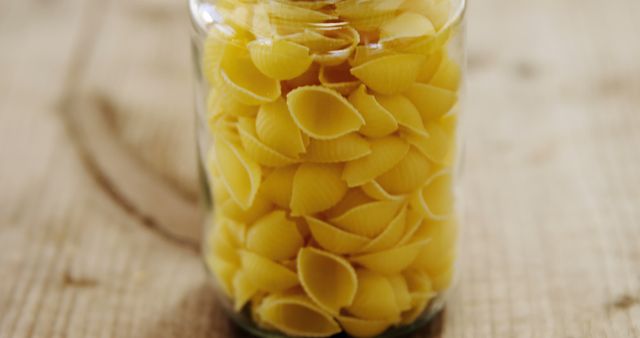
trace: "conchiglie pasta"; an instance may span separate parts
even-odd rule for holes
[[[420,69],[425,60],[424,55],[410,54],[396,54],[375,59],[360,65],[351,69],[351,73],[358,78],[370,88],[378,93],[390,95],[400,93],[408,89],[416,80]]]
[[[426,271],[432,274],[434,274],[449,267],[455,259],[456,253],[456,246],[458,227],[455,218],[444,221],[437,221],[425,222],[415,234],[414,237],[421,239],[430,239],[431,243],[422,250],[412,265],[412,267]]]
[[[390,134],[397,130],[398,124],[394,116],[377,101],[375,96],[367,94],[366,86],[362,85],[349,96],[349,100],[360,113],[364,117],[365,123],[358,132],[370,137],[382,137]]]
[[[279,80],[286,80],[294,78],[304,73],[312,63],[312,59],[309,53],[309,48],[286,40],[256,40],[249,43],[247,47],[250,53],[251,58],[256,67],[264,74],[271,78]]]
[[[297,169],[296,165],[276,168],[266,177],[261,186],[261,190],[265,197],[266,198],[278,206],[284,208],[288,208],[291,202],[292,189],[294,176]]]
[[[320,247],[337,254],[350,254],[358,251],[367,244],[370,240],[369,238],[348,232],[316,218],[306,217],[307,224],[313,237]]]
[[[304,243],[303,238],[298,231],[296,223],[287,218],[285,212],[281,210],[276,210],[256,221],[249,229],[247,233],[247,240],[246,245],[247,249],[273,260],[284,260],[295,256]]]
[[[412,103],[409,99],[402,95],[394,95],[392,96],[377,96],[376,99],[384,108],[392,114],[400,126],[404,129],[416,134],[423,135],[429,135],[424,128],[422,119],[419,111]]]
[[[400,311],[405,311],[411,308],[412,304],[410,303],[412,302],[411,297],[407,283],[403,275],[399,274],[395,274],[387,277],[387,278],[392,286],[394,292],[397,305]]]
[[[228,42],[228,38],[223,35],[218,29],[213,29],[209,31],[207,38],[204,43],[203,51],[202,70],[204,76],[211,86],[218,81],[219,76],[218,72],[225,48]]]
[[[380,27],[380,41],[391,41],[397,39],[415,38],[423,36],[433,36],[436,34],[436,30],[430,20],[422,15],[411,12],[405,12],[386,22]]]
[[[414,209],[410,207],[408,210],[405,229],[405,232],[402,237],[398,243],[398,245],[402,245],[407,244],[410,240],[414,239],[416,233],[422,228],[424,217],[423,213],[419,210]]]
[[[427,136],[419,135],[411,133],[407,133],[404,135],[406,140],[432,161],[438,164],[448,164],[450,154],[455,143],[454,137],[455,135],[448,133],[439,122],[432,122],[427,124],[425,128],[429,135]]]
[[[233,279],[235,275],[239,268],[236,264],[218,258],[210,253],[205,256],[206,263],[208,267],[213,273],[215,277],[216,283],[219,287],[227,296],[232,297],[233,295]]]
[[[362,236],[372,238],[380,234],[387,226],[397,213],[401,206],[401,202],[397,201],[376,201],[369,203],[363,204],[353,208],[341,215],[331,219],[332,223],[346,231]]]
[[[241,251],[240,254],[242,265],[242,271],[253,283],[259,290],[276,293],[284,291],[298,285],[299,281],[296,273],[275,262],[257,254],[247,251]]]
[[[431,85],[442,88],[452,91],[456,91],[459,89],[461,81],[461,71],[459,65],[453,60],[449,58],[445,58],[436,72],[430,82]]]
[[[417,209],[423,211],[426,217],[432,220],[445,220],[450,217],[454,210],[454,198],[452,188],[452,177],[450,172],[445,170],[434,174],[427,182],[423,189],[416,193],[412,199],[411,204]]]
[[[358,283],[356,273],[350,263],[342,257],[314,248],[308,247],[300,250],[298,254],[297,266],[301,284],[307,295],[324,310],[334,315],[338,314],[342,308],[351,305],[355,296]]]
[[[447,269],[435,275],[430,275],[432,281],[433,287],[434,292],[440,292],[450,287],[454,278],[455,268],[456,267],[452,266]]]
[[[313,55],[314,62],[326,66],[336,66],[345,63],[353,52],[360,41],[360,35],[358,31],[352,27],[347,26],[338,31],[332,32],[332,35],[338,38],[348,41],[347,45],[341,49],[322,53],[317,53]]]
[[[298,168],[294,177],[292,190],[291,209],[293,216],[308,215],[326,210],[337,204],[347,192],[347,185],[341,178],[341,165],[321,164],[303,163]]]
[[[340,316],[336,318],[346,333],[354,337],[361,337],[363,338],[374,337],[386,331],[389,327],[393,325],[393,321],[387,320],[371,320],[361,319],[354,317]]]
[[[297,87],[287,95],[287,102],[294,120],[300,129],[312,137],[318,139],[333,139],[358,130],[364,124],[364,120],[357,110],[343,97],[335,91],[319,86]]]
[[[280,98],[273,102],[265,104],[261,106],[256,118],[255,127],[258,138],[267,145],[283,155],[291,157],[296,157],[305,151],[305,147],[300,130],[293,120],[284,99]]]
[[[281,92],[280,82],[264,75],[255,67],[246,50],[240,47],[229,44],[226,48],[221,63],[221,73],[222,83],[233,97],[240,102],[247,105],[256,105],[273,101],[280,96]]]
[[[380,251],[393,247],[400,239],[405,231],[407,210],[405,206],[390,222],[382,232],[363,247],[359,252],[364,253],[368,253]]]
[[[310,300],[307,296],[301,294],[269,295],[263,302],[258,310],[260,318],[266,323],[276,328],[287,335],[307,337],[324,337],[333,335],[341,331],[340,327],[331,315],[322,310]]]
[[[392,274],[401,272],[412,264],[415,260],[421,249],[428,245],[428,240],[425,240],[412,243],[402,246],[374,253],[351,257],[351,261],[361,265],[371,270],[384,274]]]
[[[357,188],[353,188],[348,190],[344,197],[334,206],[328,210],[322,213],[327,218],[334,218],[343,214],[357,206],[367,203],[375,201],[366,195],[361,189]]]
[[[369,155],[371,151],[368,141],[354,132],[335,139],[329,140],[311,140],[303,160],[312,162],[323,163],[332,163],[352,161],[363,157]]]
[[[449,19],[449,17],[451,2],[447,0],[426,0],[422,1],[405,1],[401,7],[402,9],[422,14],[426,16],[433,24],[437,31],[439,30],[445,25]]]
[[[439,50],[430,55],[427,60],[423,65],[418,76],[417,81],[421,83],[428,83],[432,79],[446,55],[446,51],[442,50]]]
[[[248,156],[257,163],[270,167],[280,167],[290,165],[296,163],[297,159],[282,154],[260,141],[256,135],[255,124],[255,120],[248,118],[242,118],[238,126],[241,142]]]
[[[220,204],[220,208],[218,212],[222,215],[230,219],[232,219],[242,223],[250,224],[270,211],[274,206],[265,198],[257,195],[250,207],[246,209],[243,208],[232,199],[227,200]]]
[[[457,101],[457,93],[431,85],[419,83],[416,83],[411,86],[405,94],[408,99],[413,103],[418,110],[424,122],[435,121],[450,111]]]
[[[393,287],[390,282],[384,275],[365,269],[357,269],[358,288],[353,303],[346,310],[355,316],[362,319],[391,321],[395,322],[399,320],[400,313],[400,309],[398,308]]]
[[[337,19],[337,17],[320,11],[291,4],[288,4],[282,1],[273,1],[268,4],[267,8],[269,15],[276,18],[283,19],[282,24],[286,24],[288,22],[299,22],[303,23],[322,22],[330,20]]]
[[[406,197],[403,195],[396,195],[392,194],[387,191],[377,182],[373,180],[361,186],[362,191],[364,191],[366,195],[376,200],[384,201],[389,200],[394,200],[396,201],[404,199]]]
[[[396,164],[402,160],[409,150],[409,144],[400,138],[390,136],[382,138],[370,140],[371,154],[364,157],[347,163],[343,173],[343,177],[350,187],[362,185],[374,179],[378,176],[393,168]]]
[[[234,295],[234,311],[239,312],[253,296],[257,293],[258,289],[248,277],[242,272],[238,272],[234,277],[232,282]]]
[[[236,146],[222,139],[218,138],[215,144],[216,163],[219,169],[222,181],[233,199],[240,207],[247,209],[252,205],[260,185],[262,173],[260,166],[249,158],[247,154]]]
[[[334,37],[327,36],[315,30],[306,29],[301,32],[296,33],[283,37],[286,39],[308,47],[311,50],[316,53],[324,53],[341,49],[349,45],[350,41],[345,37],[342,36]]]
[[[406,194],[412,192],[422,186],[431,175],[431,165],[428,159],[416,149],[412,147],[404,158],[392,169],[378,177],[376,181],[385,191],[391,194]]]

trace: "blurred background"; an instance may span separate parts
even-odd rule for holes
[[[0,272],[0,337],[242,337],[218,313],[198,254],[199,214],[187,0],[0,0]],[[465,220],[462,243],[462,264],[459,285],[442,319],[418,337],[640,337],[640,38],[640,0],[474,0],[468,11],[468,62],[464,183]]]

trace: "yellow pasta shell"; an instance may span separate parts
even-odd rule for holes
[[[253,63],[247,54],[246,50],[241,47],[230,44],[226,48],[221,64],[221,75],[222,83],[232,96],[241,103],[248,105],[257,105],[273,101],[279,97],[281,93],[280,81],[270,78],[260,72]]]
[[[261,165],[271,167],[280,167],[290,165],[297,162],[298,160],[280,153],[259,140],[256,134],[255,127],[255,120],[248,118],[241,118],[238,128],[242,144],[249,157]]]
[[[367,41],[365,40],[365,45],[360,45],[355,48],[353,54],[349,58],[349,64],[354,67],[375,59],[385,56],[392,55],[393,51],[385,48],[381,48],[379,44],[367,44]]]
[[[361,337],[363,338],[374,337],[382,333],[388,329],[392,324],[393,326],[393,321],[385,320],[370,320],[360,319],[355,317],[339,316],[336,318],[346,333],[354,337]]]
[[[415,208],[420,210],[424,213],[426,217],[432,220],[446,220],[453,214],[454,208],[454,198],[452,182],[452,176],[450,172],[445,170],[434,174],[427,182],[423,189],[417,193],[412,199],[411,203]]]
[[[203,75],[210,85],[213,85],[218,82],[218,72],[228,40],[219,30],[214,28],[215,29],[210,30],[204,43],[203,49],[202,70]]]
[[[403,195],[394,195],[385,190],[379,183],[374,180],[367,183],[360,187],[363,191],[370,197],[376,200],[383,201],[398,201],[403,199],[406,197]]]
[[[364,119],[365,123],[358,132],[370,137],[381,137],[389,135],[398,129],[398,124],[394,116],[377,101],[375,96],[367,94],[366,86],[362,85],[349,96],[349,100],[360,113]]]
[[[295,294],[290,295],[278,295],[268,296],[261,305],[259,309],[260,316],[263,321],[284,333],[291,336],[312,337],[327,337],[342,331],[336,321],[327,313],[314,304],[307,296]]]
[[[359,253],[368,253],[380,251],[393,247],[400,239],[403,235],[406,224],[406,217],[407,211],[405,206],[393,219],[383,231],[359,251]]]
[[[359,318],[364,319],[389,321],[394,322],[399,320],[400,310],[398,309],[393,288],[389,280],[382,275],[370,270],[362,269],[356,271],[358,282],[358,288],[352,305],[347,308],[348,312]]]
[[[286,40],[254,40],[247,45],[251,58],[257,69],[267,76],[274,79],[281,80],[286,80],[294,78],[304,73],[312,63],[312,59],[309,53],[309,48]]]
[[[316,10],[310,8],[306,8],[291,4],[288,4],[282,1],[271,1],[267,6],[267,10],[272,17],[283,19],[285,23],[291,21],[295,21],[303,23],[314,23],[337,19],[335,16]]]
[[[413,237],[421,239],[430,239],[431,243],[422,250],[412,265],[413,268],[420,269],[428,272],[434,274],[447,268],[452,265],[456,255],[456,245],[458,233],[458,227],[455,218],[444,221],[437,221],[425,222],[416,233]]]
[[[380,175],[386,172],[392,168],[403,159],[409,150],[409,144],[400,138],[390,136],[387,137],[370,140],[371,154],[359,159],[347,163],[342,176],[350,187],[359,186],[371,181]]]
[[[337,66],[322,66],[319,75],[319,81],[324,87],[332,89],[343,95],[347,95],[355,90],[360,84],[360,82],[357,78],[353,77],[349,71],[350,68],[348,63],[344,63]]]
[[[433,294],[423,294],[419,295],[413,295],[412,300],[412,307],[408,310],[403,312],[402,315],[401,324],[408,325],[414,323],[425,311],[430,302],[433,297]]]
[[[242,263],[242,271],[257,288],[264,291],[277,293],[291,288],[299,284],[298,278],[296,273],[266,258],[254,253],[247,251],[241,251],[240,255]]]
[[[339,216],[332,219],[331,222],[337,226],[349,232],[362,236],[372,238],[380,234],[388,225],[397,213],[400,208],[402,203],[399,201],[377,201],[369,203],[363,204],[356,207]]]
[[[337,204],[327,211],[323,212],[323,215],[327,218],[334,218],[343,214],[357,206],[367,203],[375,201],[366,195],[361,189],[357,188],[353,188],[348,190],[344,197]]]
[[[412,134],[408,133],[404,135],[406,140],[432,161],[438,164],[447,165],[450,161],[450,157],[455,145],[454,135],[448,133],[439,122],[432,122],[427,124],[425,128],[429,135],[426,137],[422,135]]]
[[[405,232],[402,237],[398,243],[399,246],[407,244],[410,240],[414,239],[415,234],[422,228],[424,218],[423,213],[419,210],[414,209],[410,207],[408,210],[405,229]]]
[[[346,254],[350,254],[358,251],[369,242],[369,238],[350,233],[343,230],[330,224],[313,217],[305,217],[313,238],[322,248],[334,253],[342,255]]]
[[[327,66],[336,66],[341,64],[348,60],[351,55],[360,41],[360,33],[353,27],[347,26],[335,31],[329,31],[331,35],[335,36],[337,38],[346,40],[348,43],[344,48],[327,51],[324,53],[317,53],[313,54],[313,59],[316,63]]]
[[[233,279],[234,303],[234,310],[239,313],[249,300],[257,293],[258,289],[253,283],[242,271],[241,271],[236,273]]]
[[[254,200],[254,202],[246,209],[243,208],[232,199],[227,200],[220,204],[220,208],[217,212],[227,218],[232,219],[245,224],[250,224],[270,211],[274,206],[265,198],[258,195]]]
[[[215,281],[218,287],[229,297],[233,297],[233,279],[235,275],[239,268],[238,266],[225,260],[219,259],[210,254],[206,256],[206,263],[208,267],[213,273],[215,277]]]
[[[296,223],[288,219],[284,211],[276,210],[256,221],[249,229],[247,233],[247,238],[246,247],[253,252],[257,253],[265,257],[276,261],[289,259],[295,256],[304,243],[303,238],[298,231]]]
[[[306,86],[296,88],[287,95],[287,103],[294,120],[300,129],[312,137],[318,139],[333,139],[358,130],[363,125],[365,121],[356,109],[343,97],[338,92],[319,86]]]
[[[343,36],[331,37],[314,30],[308,29],[303,30],[303,31],[289,35],[283,37],[284,39],[306,46],[316,54],[320,53],[325,53],[337,50],[343,49],[351,43],[349,39]]]
[[[419,111],[418,110],[409,99],[402,95],[394,95],[392,96],[377,96],[376,98],[380,105],[390,112],[401,127],[406,130],[419,135],[429,135],[424,128],[422,119]]]
[[[259,110],[256,119],[255,127],[258,138],[267,145],[283,155],[290,157],[296,157],[305,151],[305,147],[300,129],[297,126],[292,118],[286,103],[284,99],[280,98],[275,101],[262,105]]]
[[[391,274],[398,273],[404,270],[412,264],[423,247],[428,244],[428,240],[423,240],[387,250],[353,257],[350,260],[363,266],[371,270],[384,274]]]
[[[216,162],[220,172],[222,181],[233,199],[240,207],[247,209],[252,205],[259,188],[262,174],[260,166],[249,158],[247,154],[236,146],[218,137],[215,143]]]
[[[370,17],[372,16],[376,16],[388,13],[394,13],[401,5],[405,1],[401,0],[345,0],[336,3],[336,12],[340,17],[349,19]]]
[[[455,92],[426,84],[418,83],[414,83],[405,94],[407,98],[411,101],[418,110],[424,122],[435,121],[450,111],[457,101],[457,95]]]
[[[462,76],[460,67],[455,61],[450,58],[445,58],[442,62],[430,82],[431,85],[449,90],[454,92],[458,90],[460,86]]]
[[[436,32],[435,28],[429,19],[422,15],[412,12],[405,12],[386,22],[380,27],[380,41],[386,41],[398,39],[414,38],[424,36],[435,36]]]
[[[395,167],[378,177],[376,181],[385,191],[391,194],[408,194],[420,188],[428,179],[431,175],[432,166],[427,158],[417,150],[412,147],[407,154]]]
[[[402,9],[422,14],[428,18],[433,24],[438,31],[448,22],[451,8],[451,1],[447,0],[422,0],[420,1],[405,1],[401,7]]]
[[[341,166],[328,164],[321,164],[303,163],[298,168],[294,177],[292,190],[291,207],[292,216],[308,215],[323,211],[328,209],[335,205],[343,198],[347,191],[346,183],[340,178]]]
[[[266,177],[261,186],[262,192],[267,199],[282,208],[288,208],[291,202],[293,180],[297,167],[295,166],[276,168]]]
[[[423,65],[417,80],[423,83],[428,83],[433,77],[440,66],[444,57],[445,57],[446,51],[440,50],[432,54]]]
[[[455,268],[456,267],[452,266],[450,268],[444,271],[439,273],[440,274],[430,276],[432,281],[433,289],[436,292],[440,292],[450,287],[454,278]]]
[[[358,78],[370,88],[378,93],[390,95],[399,93],[408,89],[416,80],[422,65],[425,60],[425,56],[416,54],[396,54],[375,59],[360,65],[351,69],[351,73]]]
[[[314,139],[310,141],[307,151],[304,157],[306,161],[321,163],[334,163],[351,161],[361,158],[370,154],[371,150],[367,140],[355,133],[351,133],[344,136],[330,140],[318,140]]]
[[[297,263],[301,284],[305,291],[310,298],[323,309],[334,315],[338,314],[342,308],[351,305],[355,296],[358,283],[355,270],[347,260],[339,256],[317,249],[310,247],[299,250]]]
[[[395,274],[387,277],[391,284],[393,288],[397,305],[400,311],[405,311],[411,308],[412,304],[411,296],[409,290],[407,283],[403,275],[399,274]]]

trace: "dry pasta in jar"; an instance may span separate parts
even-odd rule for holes
[[[455,195],[459,120],[464,55],[462,34],[465,0],[191,0],[197,75],[198,136],[204,185],[211,213],[206,222],[204,258],[222,304],[234,320],[253,333],[297,337],[326,337],[341,333],[356,337],[393,336],[421,326],[440,310],[456,275],[458,224]]]

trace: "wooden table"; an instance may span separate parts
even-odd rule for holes
[[[91,0],[13,1],[0,1],[0,299],[0,337],[219,337],[242,336],[223,319],[206,284],[202,264],[197,253],[198,213],[188,26],[185,0]],[[440,323],[417,336],[468,337],[640,337],[640,27],[640,2],[636,0],[486,0],[472,1],[469,19],[469,72],[464,199],[466,206],[461,279]]]

